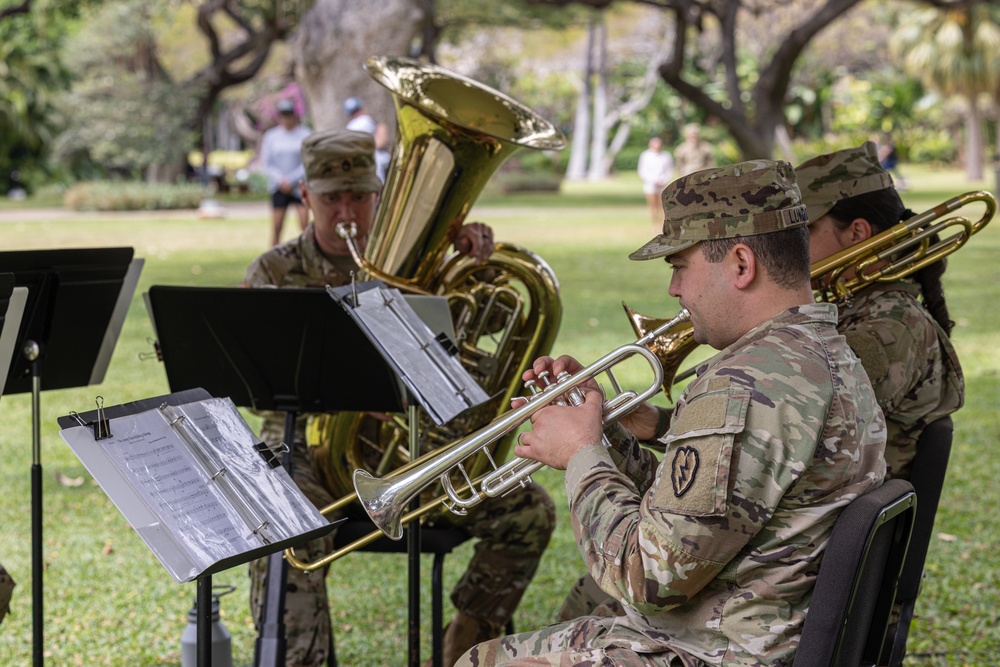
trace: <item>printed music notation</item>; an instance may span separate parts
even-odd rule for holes
[[[62,430],[60,434],[154,554],[178,582],[190,581],[219,563],[258,551],[275,552],[283,543],[330,524],[301,493],[269,449],[257,440],[230,399],[213,398],[174,406],[167,405],[107,420],[108,435],[96,439],[91,425],[83,424]]]

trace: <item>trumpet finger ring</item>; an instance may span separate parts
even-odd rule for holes
[[[524,432],[521,433],[519,433],[516,439],[516,440],[519,446],[520,445],[524,446],[524,444],[522,441],[522,437],[524,434]]]

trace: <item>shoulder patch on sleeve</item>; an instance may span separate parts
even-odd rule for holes
[[[873,384],[883,379],[888,373],[889,363],[886,346],[880,338],[869,331],[848,331],[844,334],[848,344],[860,360],[870,380]]]

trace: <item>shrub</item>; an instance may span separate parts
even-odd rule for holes
[[[903,146],[899,146],[905,160],[916,163],[940,165],[944,164],[951,165],[955,163],[958,157],[958,150],[946,132],[940,131],[916,132],[907,137],[908,146],[903,151]]]
[[[484,193],[493,194],[505,194],[517,192],[559,192],[565,170],[565,151],[522,150],[501,165],[484,189]]]
[[[205,195],[205,190],[201,185],[191,184],[150,184],[135,182],[122,182],[96,181],[76,184],[67,191],[63,200],[66,207],[79,211],[167,210],[176,209],[196,209]]]
[[[499,192],[505,194],[527,192],[559,192],[562,180],[562,175],[551,173],[503,172],[498,172],[490,182],[491,187],[486,192]]]

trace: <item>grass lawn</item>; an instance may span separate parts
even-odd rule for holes
[[[130,246],[145,260],[144,271],[104,382],[97,386],[42,393],[42,463],[44,471],[45,651],[50,665],[157,667],[180,664],[180,642],[196,587],[175,584],[58,435],[57,416],[91,409],[99,393],[108,406],[170,392],[162,365],[148,357],[153,333],[140,294],[153,285],[235,286],[248,263],[263,250],[269,234],[266,207],[258,218],[206,220],[175,214],[44,216],[35,205],[22,221],[10,205],[0,207],[0,249]],[[910,637],[908,665],[993,665],[1000,642],[1000,548],[1000,484],[1000,459],[991,455],[1000,434],[996,402],[1000,387],[1000,310],[988,305],[1000,297],[1000,223],[994,222],[952,257],[945,281],[952,316],[958,323],[953,336],[965,370],[967,403],[955,417],[955,443],[927,565],[927,576]],[[620,302],[654,317],[673,316],[678,304],[665,293],[669,273],[659,262],[628,262],[625,255],[653,235],[637,179],[630,174],[603,184],[567,184],[559,195],[483,196],[468,218],[492,224],[498,240],[522,244],[545,258],[559,277],[565,313],[554,352],[573,354],[586,363],[634,338]],[[352,554],[334,564],[329,579],[338,654],[341,665],[401,665],[406,663],[406,559],[398,555]],[[31,405],[28,393],[0,399],[0,490],[0,560],[18,582],[11,614],[0,627],[0,665],[29,665],[32,653],[30,536]],[[549,489],[560,510],[560,526],[513,621],[520,631],[550,622],[566,590],[582,569],[568,520],[561,473],[545,469],[535,478]],[[214,584],[235,586],[235,592],[221,599],[223,621],[232,635],[235,665],[252,665],[255,633],[248,612],[246,568],[238,567],[214,577]],[[938,172],[903,165],[910,186],[903,199],[918,212],[962,192],[993,185],[966,183],[958,172]],[[430,655],[430,557],[422,561],[424,638],[422,656]],[[462,572],[473,547],[468,542],[445,560],[445,588],[449,590]],[[638,371],[621,378],[627,383],[646,383]],[[75,487],[59,483],[56,474],[83,482]],[[690,359],[708,357],[709,349],[698,349]],[[246,326],[281,326],[264,319]],[[286,237],[293,234],[294,220],[287,221]]]

